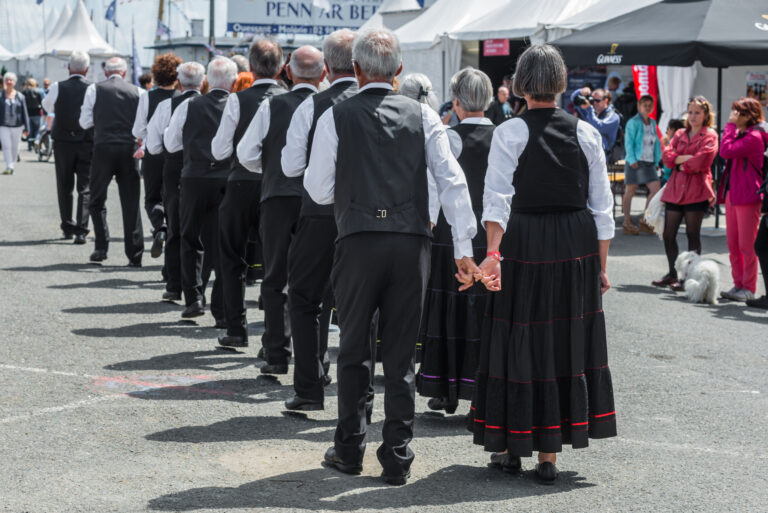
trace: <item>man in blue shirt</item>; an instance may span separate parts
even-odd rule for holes
[[[602,137],[603,144],[603,148],[607,155],[612,149],[616,143],[617,134],[620,127],[620,118],[611,104],[612,98],[611,94],[603,89],[597,89],[592,92],[591,98],[588,101],[576,106],[577,111],[583,119],[596,128]]]

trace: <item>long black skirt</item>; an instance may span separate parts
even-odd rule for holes
[[[586,211],[571,212],[539,214],[512,213],[500,249],[504,259],[501,263],[502,290],[489,297],[483,329],[476,389],[469,417],[470,428],[474,434],[474,442],[489,451],[509,450],[512,455],[530,456],[533,451],[560,452],[564,443],[576,448],[588,447],[588,439],[617,436],[612,382],[607,360],[606,334],[600,287],[600,264],[596,228],[591,214]]]
[[[472,398],[475,388],[475,376],[477,371],[481,332],[487,298],[490,294],[480,282],[466,291],[458,292],[459,284],[455,277],[457,271],[454,259],[454,250],[450,226],[441,213],[434,231],[431,261],[431,271],[426,293],[419,338],[421,349],[421,364],[417,377],[417,389],[420,395],[431,397],[445,397],[452,401]],[[478,264],[486,255],[486,236],[484,230],[479,230],[473,242],[474,258]]]

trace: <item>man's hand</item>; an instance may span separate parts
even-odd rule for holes
[[[471,257],[463,257],[461,260],[455,260],[458,271],[455,275],[456,278],[461,284],[458,290],[463,291],[468,289],[474,285],[475,281],[475,276],[480,274],[480,270]]]
[[[134,152],[133,157],[135,159],[141,159],[145,156],[145,152],[143,148],[139,148]]]
[[[492,257],[486,257],[481,264],[479,268],[480,272],[476,279],[477,281],[481,281],[486,287],[490,291],[496,292],[501,290],[501,270],[500,261]]]

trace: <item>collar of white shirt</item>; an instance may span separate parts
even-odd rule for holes
[[[253,82],[251,86],[252,87],[265,84],[273,85],[277,85],[277,81],[273,79],[263,78],[262,79],[258,79]]]
[[[291,90],[294,91],[300,89],[309,89],[316,93],[319,90],[314,85],[307,83],[298,83],[300,84],[295,84]]]
[[[208,91],[209,93],[214,91],[217,90],[225,92],[229,94],[230,92],[229,90],[222,88],[212,88]]]
[[[73,73],[69,75],[69,78],[75,77],[86,78],[83,74],[75,73]]]
[[[107,78],[112,79],[119,79],[123,80],[123,78],[120,74],[116,73],[114,73]]]
[[[330,84],[331,86],[335,85],[339,83],[348,82],[355,82],[357,81],[356,77],[343,77],[335,80]]]
[[[460,124],[484,125],[491,125],[493,124],[491,120],[487,118],[483,117],[469,117],[461,121]]]
[[[368,89],[376,88],[377,89],[383,89],[394,90],[393,85],[385,82],[371,82],[359,89],[359,92],[362,92]]]

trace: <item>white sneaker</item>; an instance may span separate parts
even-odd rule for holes
[[[721,293],[721,297],[726,299],[733,300],[738,300],[735,296],[740,290],[740,289],[734,286],[728,291],[722,291]]]
[[[745,302],[746,301],[754,298],[753,293],[748,290],[744,289],[738,289],[732,296],[730,299],[737,301]]]

